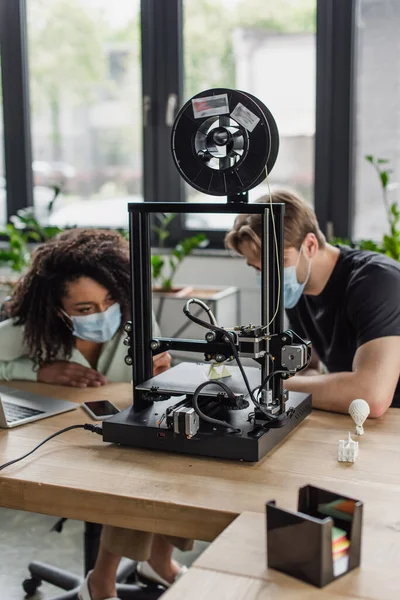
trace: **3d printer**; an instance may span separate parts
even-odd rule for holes
[[[146,203],[129,205],[132,282],[132,321],[125,324],[127,353],[126,362],[133,367],[134,399],[133,406],[103,423],[103,441],[144,448],[256,462],[289,434],[311,411],[311,395],[285,392],[282,381],[307,367],[311,356],[311,346],[292,331],[283,328],[283,232],[284,204],[248,204],[248,191],[263,181],[274,165],[278,154],[279,138],[276,124],[268,108],[251,94],[229,89],[211,89],[197,95],[185,104],[176,117],[172,133],[172,152],[175,163],[182,177],[197,190],[213,195],[227,197],[227,203]],[[201,339],[154,338],[152,334],[151,253],[151,214],[160,213],[257,213],[262,215],[262,253],[261,324],[239,325],[229,328],[217,324],[208,306],[194,297],[187,302],[182,316],[196,323],[202,333]],[[152,378],[152,356],[167,350],[198,352],[205,361],[197,363],[182,362],[160,375]],[[191,313],[192,305],[199,305],[204,312],[204,319]],[[242,357],[254,359],[258,367],[242,366]]]

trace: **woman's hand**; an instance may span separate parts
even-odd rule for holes
[[[77,363],[65,361],[56,361],[44,365],[38,370],[37,381],[51,384],[64,385],[81,388],[92,387],[99,387],[107,383],[107,379],[100,373],[93,369],[85,367]]]
[[[157,355],[153,356],[153,376],[158,375],[170,368],[171,364],[171,356],[168,352],[164,352]]]

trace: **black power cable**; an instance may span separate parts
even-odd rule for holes
[[[236,400],[235,396],[230,388],[226,384],[222,382],[217,380],[213,381],[209,380],[204,382],[197,387],[193,395],[192,401],[194,410],[198,414],[200,418],[209,423],[222,426],[226,428],[232,429],[238,433],[242,431],[234,427],[225,421],[213,418],[203,413],[198,404],[198,398],[200,393],[206,386],[213,385],[217,385],[225,391],[229,398]]]
[[[186,317],[195,323],[205,328],[218,332],[226,334],[225,330],[212,322],[210,314],[212,310],[208,308],[208,312],[205,307],[207,306],[203,301],[193,298],[187,301],[183,307],[183,311]],[[189,307],[192,304],[196,304],[200,306],[207,312],[211,322],[208,323],[202,319],[194,315],[190,312]]]
[[[45,439],[34,448],[30,451],[24,455],[16,459],[14,459],[0,466],[0,471],[11,465],[16,463],[28,457],[38,449],[44,444],[59,435],[68,431],[81,428],[90,431],[99,435],[102,435],[102,427],[97,425],[89,424],[79,424],[70,426],[56,432]]]
[[[184,313],[190,320],[203,327],[217,332],[222,334],[226,338],[232,349],[233,354],[237,363],[241,373],[247,389],[254,404],[257,406],[257,402],[256,402],[252,393],[250,385],[246,374],[242,365],[234,342],[230,333],[224,329],[216,325],[207,322],[191,314],[189,307],[194,299],[192,299],[187,302],[183,308]]]
[[[276,420],[276,426],[281,426],[282,419],[280,418],[270,416],[255,398],[250,386],[248,379],[238,354],[237,349],[230,333],[224,329],[216,325],[207,322],[195,316],[190,312],[189,307],[193,302],[194,298],[187,302],[183,308],[183,312],[188,319],[205,328],[215,331],[224,335],[224,337],[231,347],[233,355],[238,366],[250,397],[253,403],[259,411],[263,413],[268,419],[266,426],[273,427]],[[264,380],[262,384],[255,389],[263,388],[272,376],[282,373],[287,373],[284,371],[279,370],[268,375]]]
[[[283,370],[276,370],[265,377],[264,381],[258,386],[253,389],[252,391],[253,395],[257,390],[260,390],[264,389],[267,384],[273,376],[280,374],[288,374],[288,372]]]
[[[217,323],[215,317],[210,308],[206,303],[196,298],[190,298],[186,303],[184,309],[184,313],[188,316],[185,310],[185,308],[190,316],[191,317],[195,317],[196,319],[195,315],[192,315],[188,309],[191,304],[195,304],[201,307],[202,310],[206,312],[211,324],[217,327]]]

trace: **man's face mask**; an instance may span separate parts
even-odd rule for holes
[[[115,334],[118,330],[121,324],[121,309],[119,303],[113,303],[106,311],[82,316],[71,316],[62,311],[72,323],[72,332],[77,338],[98,343],[103,343],[109,341]]]
[[[296,264],[284,268],[284,304],[285,308],[290,309],[294,307],[298,302],[310,277],[311,269],[311,259],[308,260],[308,271],[304,282],[300,283],[297,277],[297,267],[304,248],[301,247],[299,255]]]

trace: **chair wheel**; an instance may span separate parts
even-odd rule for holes
[[[33,596],[36,592],[38,587],[42,585],[42,580],[39,579],[35,577],[31,577],[33,578],[26,579],[24,580],[22,585],[25,592],[27,596]]]

